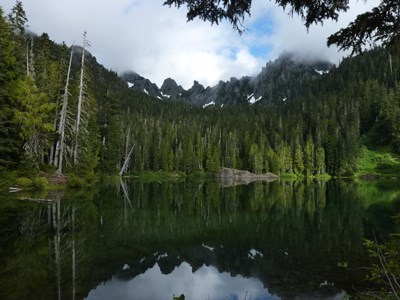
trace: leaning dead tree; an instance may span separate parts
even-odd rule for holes
[[[129,165],[130,158],[135,146],[134,144],[129,152],[125,157],[124,163],[119,173],[120,176],[125,173]]]
[[[85,49],[90,46],[90,45],[86,38],[86,31],[84,31],[83,38],[82,56],[81,63],[81,69],[80,78],[79,93],[76,118],[75,127],[75,137],[73,155],[73,162],[76,167],[78,160],[78,155],[80,140],[79,138],[81,129],[81,123],[85,120],[81,117],[85,114],[88,115],[88,112],[84,110],[84,100],[85,102],[84,96],[86,93],[86,87],[84,82],[85,70]]]
[[[71,47],[69,64],[68,69],[66,82],[63,97],[62,106],[60,114],[60,119],[58,129],[58,134],[59,136],[56,145],[56,150],[54,164],[59,172],[62,173],[63,165],[63,160],[65,153],[65,139],[66,129],[67,111],[68,107],[69,89],[70,76],[73,56],[74,46]]]
[[[119,173],[120,176],[122,176],[127,170],[129,166],[130,159],[135,146],[136,145],[132,145],[131,148],[130,147],[130,138],[131,132],[129,118],[130,109],[128,108],[126,121],[127,125],[126,132],[125,144],[125,148],[124,161]],[[129,147],[130,149],[130,151],[129,152]]]

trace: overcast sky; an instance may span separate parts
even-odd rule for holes
[[[336,63],[345,53],[339,53],[335,47],[326,48],[326,40],[328,36],[349,23],[358,14],[377,5],[380,0],[350,0],[350,11],[340,16],[339,22],[325,22],[323,26],[313,26],[307,31],[298,17],[293,18],[284,10],[276,6],[275,1],[261,0],[253,0],[251,17],[246,19],[245,25],[248,30],[241,35],[234,31],[229,23],[224,22],[217,26],[198,20],[187,23],[185,8],[163,7],[163,0],[22,0],[28,19],[29,29],[38,34],[47,32],[52,40],[59,43],[64,41],[68,44],[81,44],[83,30],[87,29],[87,37],[91,44],[90,52],[97,57],[98,61],[108,68],[118,72],[132,70],[149,79],[160,86],[165,78],[172,77],[185,88],[189,88],[196,79],[205,86],[216,84],[220,80],[257,74],[268,61],[276,58],[284,51],[295,51],[310,57],[324,57]],[[0,4],[7,14],[16,1],[2,0]]]

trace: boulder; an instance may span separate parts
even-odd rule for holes
[[[250,172],[246,170],[240,170],[229,168],[223,168],[216,175],[221,185],[228,187],[229,186],[241,185],[245,184],[249,184],[255,181],[263,181],[270,182],[274,181],[280,177],[270,172],[263,174],[255,174]]]

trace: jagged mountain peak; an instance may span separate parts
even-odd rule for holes
[[[145,78],[137,73],[132,71],[130,72],[126,72],[121,75],[121,78],[126,81],[129,87],[129,88],[133,88],[141,91],[152,97],[162,100],[163,98],[158,87],[155,83],[152,83],[149,79]]]
[[[303,58],[289,52],[285,52],[277,60],[267,63],[266,65],[255,79],[255,85],[254,94],[260,95],[263,98],[261,102],[265,105],[273,105],[289,99],[295,95],[303,83],[316,79],[321,75],[329,71],[332,65],[330,62],[317,58]]]
[[[194,80],[193,85],[188,91],[190,93],[194,93],[203,92],[205,89],[203,85],[198,82],[199,81]]]
[[[165,79],[160,89],[161,94],[165,97],[169,99],[170,97],[175,98],[179,97],[185,90],[184,90],[182,86],[177,84],[175,80],[171,78],[166,78],[168,79]]]
[[[291,52],[283,52],[276,60],[268,62],[257,76],[253,77],[246,76],[239,79],[234,76],[227,81],[221,81],[216,85],[212,87],[205,87],[196,80],[194,80],[192,87],[186,91],[182,86],[178,85],[174,79],[170,78],[165,79],[160,89],[154,83],[134,72],[126,72],[121,76],[127,82],[130,87],[144,92],[155,98],[163,100],[171,100],[184,102],[205,107],[211,105],[218,105],[246,103],[251,105],[257,102],[263,105],[273,105],[291,98],[304,82],[315,79],[329,71],[332,65],[330,62],[317,58],[311,58],[303,57]]]

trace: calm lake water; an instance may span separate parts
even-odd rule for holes
[[[0,299],[168,299],[183,294],[189,299],[341,299],[346,295],[369,288],[368,282],[363,281],[365,267],[371,263],[363,248],[363,238],[371,238],[373,229],[380,240],[396,229],[391,216],[400,212],[400,181],[392,181],[367,182],[338,181],[302,183],[298,182],[260,182],[239,186],[224,186],[216,182],[183,181],[166,183],[131,181],[103,183],[95,190],[41,193],[30,197],[56,199],[55,203],[39,203],[17,200],[24,194],[14,195],[0,195]]]

